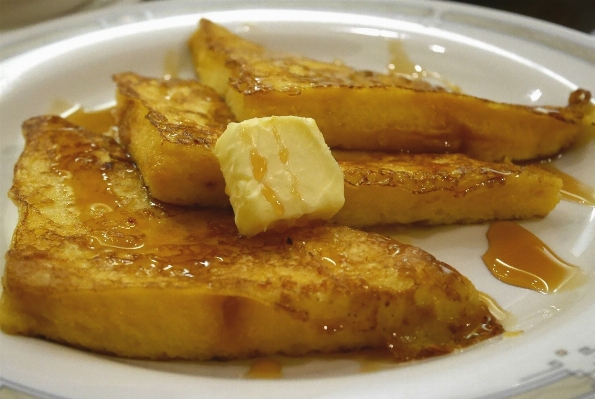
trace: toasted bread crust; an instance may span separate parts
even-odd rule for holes
[[[0,325],[5,332],[39,336],[87,349],[129,357],[202,359],[235,358],[278,353],[299,354],[389,346],[399,361],[448,352],[499,334],[503,330],[486,309],[471,283],[452,268],[421,250],[381,236],[324,223],[279,233],[271,232],[249,239],[238,237],[230,212],[176,207],[152,203],[130,158],[111,138],[90,133],[56,117],[38,117],[24,123],[25,149],[15,168],[15,180],[10,195],[20,211],[20,219],[6,259]]]

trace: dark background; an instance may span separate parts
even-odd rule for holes
[[[471,4],[515,13],[540,19],[551,22],[583,32],[592,34],[595,30],[595,0],[447,0],[462,3]],[[0,9],[0,30],[15,28],[33,22],[38,19],[23,17],[23,21],[7,21]],[[92,5],[81,8],[72,11],[98,8]],[[42,19],[49,18],[56,15],[51,15]],[[143,1],[155,1],[153,0],[140,0]]]
[[[477,5],[511,12],[544,20],[568,27],[582,32],[591,33],[595,31],[595,0],[457,0],[457,2]]]

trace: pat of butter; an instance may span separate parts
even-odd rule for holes
[[[219,160],[226,184],[226,190],[235,213],[235,221],[240,233],[245,236],[252,236],[271,228],[288,227],[313,219],[329,219],[344,205],[344,187],[343,172],[332,155],[313,119],[291,116],[280,116],[246,120],[240,123],[230,123],[215,145],[214,152]]]

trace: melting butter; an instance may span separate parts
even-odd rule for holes
[[[280,229],[303,224],[311,219],[329,219],[343,206],[344,200],[343,172],[331,153],[313,119],[290,116],[281,117],[256,118],[237,123],[230,123],[215,145],[214,152],[219,161],[226,184],[226,190],[235,214],[235,220],[240,234],[250,237],[269,229]]]

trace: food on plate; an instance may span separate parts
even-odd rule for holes
[[[230,123],[215,145],[214,152],[218,159],[226,184],[226,193],[229,195],[239,233],[246,236],[253,236],[269,229],[283,230],[290,226],[305,225],[309,220],[330,219],[344,204],[344,191],[343,172],[332,155],[314,121],[309,118],[285,116],[250,119],[239,123]]]
[[[231,210],[184,207],[154,203],[143,184],[141,175],[122,146],[106,135],[94,134],[53,115],[32,118],[24,123],[25,148],[16,165],[10,196],[19,209],[19,221],[7,256],[0,312],[0,326],[8,333],[38,336],[94,351],[130,357],[159,359],[174,358],[193,359],[234,358],[281,353],[296,355],[317,352],[353,350],[365,347],[388,347],[399,361],[446,353],[501,334],[502,328],[489,312],[472,284],[455,270],[420,249],[383,236],[321,222],[302,228],[292,228],[283,233],[267,232],[251,238],[238,237]]]
[[[413,223],[434,224],[475,222],[497,219],[520,219],[546,215],[558,203],[561,180],[549,173],[531,166],[516,166],[508,162],[499,163],[474,160],[462,154],[408,154],[338,150],[333,152],[344,174],[345,205],[335,217],[336,222],[357,227],[396,223]],[[224,115],[224,120],[230,117],[224,102],[211,95],[205,100],[202,96],[202,86],[194,80],[160,80],[127,73],[114,76],[118,87],[117,121],[122,141],[129,149],[144,177],[152,196],[165,202],[187,205],[206,205],[229,206],[229,200],[224,191],[225,184],[217,158],[210,154],[216,141],[225,128],[215,115]],[[185,117],[207,101],[219,110],[219,114],[201,115],[201,119]]]
[[[588,122],[590,93],[584,90],[577,90],[570,95],[568,105],[564,107],[532,107],[499,103],[459,93],[454,93],[420,80],[401,75],[375,73],[370,71],[359,71],[338,63],[327,63],[296,56],[275,53],[254,42],[249,41],[206,19],[202,19],[198,29],[191,38],[189,43],[197,73],[203,83],[212,87],[223,96],[238,120],[275,115],[291,115],[309,117],[315,119],[329,147],[343,149],[424,152],[461,152],[478,159],[493,161],[508,159],[513,161],[534,159],[553,155],[568,147]]]
[[[140,170],[146,184],[154,197],[165,202],[183,205],[199,204],[205,206],[229,206],[229,199],[225,193],[225,184],[220,171],[219,164],[212,150],[217,140],[226,128],[228,123],[234,120],[232,114],[213,89],[192,80],[158,80],[145,78],[132,73],[122,73],[113,76],[118,88],[117,93],[116,119],[118,123],[119,139],[124,144]]]
[[[522,166],[507,162],[500,163],[479,161],[460,154],[393,154],[378,152],[332,151],[344,172],[345,192],[345,206],[333,217],[336,222],[354,227],[361,227],[394,223],[402,224],[413,223],[429,225],[479,222],[493,220],[526,219],[545,216],[556,207],[561,198],[562,179],[552,173],[547,173],[540,167],[533,165]]]

